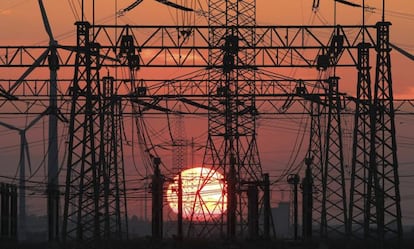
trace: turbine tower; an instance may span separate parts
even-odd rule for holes
[[[20,138],[20,147],[19,170],[19,182],[18,205],[18,236],[20,240],[25,240],[26,238],[27,225],[26,222],[26,160],[27,159],[29,169],[31,174],[31,165],[29,147],[28,142],[26,136],[26,132],[36,124],[47,112],[45,111],[38,116],[34,119],[24,128],[20,128],[0,121],[0,125],[8,129],[13,130],[19,132]],[[7,209],[7,205],[1,208]]]

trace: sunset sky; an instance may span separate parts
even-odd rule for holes
[[[15,45],[48,45],[48,38],[44,30],[37,0],[0,0],[0,46]],[[260,130],[258,137],[263,168],[275,179],[292,159],[292,151],[301,132],[298,123],[302,122],[303,117],[295,117],[281,116],[280,120],[259,120],[258,125]],[[320,7],[316,14],[312,9],[312,0],[257,0],[257,25],[315,25],[334,24],[334,0],[320,0]],[[131,4],[134,0],[96,0],[96,24],[105,24],[155,25],[162,24],[171,25],[182,24],[176,12],[153,0],[145,0],[141,5],[119,18],[114,17],[115,12]],[[398,116],[397,120],[399,151],[403,216],[404,224],[414,224],[414,195],[410,191],[414,186],[414,160],[412,156],[414,152],[414,116]],[[410,0],[386,0],[386,21],[391,21],[391,42],[414,55],[414,2]],[[63,45],[74,45],[76,41],[74,22],[78,20],[81,12],[79,4],[80,0],[43,0],[55,38]],[[414,99],[414,62],[393,50],[392,55],[392,68],[395,98],[407,98]],[[3,167],[1,175],[14,176],[17,163],[19,139],[17,134],[0,127],[0,134],[4,137],[0,142],[0,159],[7,161],[8,165]],[[337,23],[344,25],[360,25],[362,21],[361,9],[337,4]],[[366,5],[373,8],[366,12],[366,24],[374,24],[381,19],[382,7],[382,0],[365,0]],[[274,204],[281,200],[288,200],[288,185],[274,187],[273,200]],[[28,139],[36,141],[41,140],[40,134],[44,129],[46,120],[36,125],[28,135]],[[41,161],[41,153],[43,149],[41,142],[34,142],[32,152],[37,155],[37,159],[33,159],[36,165]],[[190,117],[185,123],[188,137],[199,135],[200,131],[191,132],[191,125],[200,121]],[[176,0],[177,3],[201,2],[193,7],[197,10],[207,10],[206,0],[194,1]],[[91,5],[93,0],[84,0],[87,8],[85,12],[86,20],[92,21]],[[33,203],[30,212],[38,214],[43,212],[45,208]],[[132,203],[134,209],[131,214],[143,215],[141,211],[135,211],[140,208],[140,203]],[[191,25],[201,25],[206,23],[202,17],[197,17],[195,23],[184,23]],[[307,148],[307,139],[298,157],[298,163],[306,155],[302,152]],[[138,178],[133,169],[127,169],[128,178]],[[350,132],[352,124],[351,120],[345,120],[345,125]],[[344,89],[354,91],[356,85],[347,85]],[[166,153],[164,161],[171,161],[171,155]],[[8,74],[3,76],[4,70],[0,70],[0,78],[7,78]],[[44,172],[40,172],[36,179],[43,179]],[[341,75],[356,80],[356,75]],[[355,3],[362,3],[362,0],[349,0]],[[201,158],[202,152],[198,151],[196,156]],[[346,147],[345,150],[350,152],[350,147]],[[3,122],[8,121],[0,117]],[[38,138],[33,140],[31,136]]]

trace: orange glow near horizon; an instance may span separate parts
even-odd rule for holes
[[[208,220],[214,217],[222,214],[226,211],[227,203],[227,195],[225,192],[225,187],[224,176],[218,172],[215,171],[208,168],[200,167],[193,168],[187,169],[181,172],[182,178],[183,206],[183,219],[204,220]],[[179,177],[178,175],[174,177],[174,182],[169,185],[167,191],[167,200],[170,207],[174,213],[178,213],[178,181]]]

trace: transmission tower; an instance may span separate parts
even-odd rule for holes
[[[65,242],[74,241],[82,246],[98,246],[105,240],[116,240],[121,239],[125,229],[122,224],[126,216],[121,215],[126,207],[125,196],[125,191],[122,155],[122,138],[121,134],[119,101],[114,94],[114,82],[112,77],[106,77],[102,83],[99,75],[100,65],[100,45],[90,40],[91,32],[89,22],[77,22],[77,48],[74,81],[72,89],[72,98],[71,115],[69,131],[69,149],[67,171],[63,231],[63,238]]]
[[[255,0],[209,0],[208,25],[200,26],[120,26],[77,23],[77,45],[63,51],[64,47],[55,45],[59,52],[60,70],[75,68],[75,79],[59,79],[57,106],[72,103],[70,113],[61,107],[63,114],[71,115],[70,134],[63,230],[65,240],[99,241],[108,234],[123,234],[115,229],[120,225],[107,225],[109,212],[118,212],[112,196],[105,196],[108,190],[118,187],[106,184],[109,177],[112,183],[116,182],[115,162],[110,161],[104,154],[114,160],[116,156],[107,152],[116,151],[120,156],[122,149],[111,140],[122,135],[101,131],[103,127],[120,127],[116,118],[111,118],[109,112],[119,115],[135,115],[131,102],[142,107],[141,115],[148,113],[157,115],[178,112],[188,114],[208,114],[208,138],[203,162],[204,166],[223,173],[227,186],[228,200],[224,214],[211,217],[205,209],[206,219],[189,221],[188,235],[205,237],[216,233],[231,238],[248,235],[254,238],[262,229],[256,229],[262,188],[262,173],[256,141],[256,115],[276,115],[282,113],[310,113],[303,103],[309,100],[295,92],[298,80],[280,76],[275,69],[294,68],[305,70],[359,67],[357,55],[361,53],[361,26],[265,26],[255,25]],[[364,194],[370,194],[372,224],[378,224],[377,233],[381,239],[401,236],[401,216],[395,141],[394,114],[390,68],[388,23],[363,26],[366,33],[368,47],[378,49],[375,92],[370,119],[370,153],[367,185],[372,188]],[[344,235],[347,219],[343,181],[343,164],[340,117],[346,112],[354,114],[353,104],[362,102],[357,98],[343,97],[338,90],[338,79],[328,72],[322,80],[329,80],[321,101],[313,101],[311,143],[308,158],[313,158],[312,169],[313,220],[324,228],[315,234],[325,235],[332,230]],[[25,80],[1,79],[0,95],[8,98],[0,100],[1,114],[17,113],[26,115],[38,112],[35,106],[46,106],[54,91],[48,92],[50,80],[31,77]],[[13,67],[48,68],[53,61],[44,59],[50,46],[2,46],[0,54],[4,55],[0,62],[3,71]],[[99,77],[100,68],[138,68],[147,70],[138,89],[132,77],[119,74],[113,79],[105,78],[106,85]],[[125,95],[121,96],[122,114],[115,106],[112,110],[108,97],[112,94],[102,89],[111,82]],[[164,74],[154,75],[161,68],[185,68],[196,72],[172,79]],[[110,61],[107,57],[118,58],[121,49],[128,61]],[[25,112],[20,108],[27,100],[32,108]],[[321,83],[320,79],[306,79],[306,84]],[[328,123],[322,123],[325,112],[329,112]],[[351,220],[357,216],[354,205]],[[341,109],[342,100],[349,109]],[[187,39],[178,38],[183,31]],[[154,193],[162,197],[161,188]],[[20,101],[9,101],[13,95]],[[156,231],[162,235],[162,225]],[[177,110],[180,103],[183,107],[182,111]],[[333,32],[331,36],[319,35]],[[407,106],[413,101],[403,101]],[[117,183],[122,183],[122,173]],[[196,201],[201,201],[201,196],[196,196]],[[353,191],[355,201],[358,194]],[[98,56],[101,51],[106,57]],[[141,57],[135,51],[146,55]],[[356,178],[353,184],[359,186]],[[375,31],[379,35],[375,41]],[[96,32],[91,35],[92,27]]]
[[[187,141],[185,137],[185,128],[184,124],[183,115],[180,113],[176,115],[174,121],[172,142],[173,150],[172,158],[173,172],[178,173],[178,180],[177,187],[178,185],[177,194],[177,200],[178,204],[177,207],[178,211],[177,216],[177,237],[180,241],[183,237],[183,190],[182,177],[181,173],[187,166]],[[177,108],[180,112],[181,107]],[[190,165],[190,167],[194,167],[194,165]]]
[[[173,135],[172,139],[173,147],[172,162],[174,171],[179,172],[185,167],[187,166],[187,149],[186,145],[187,145],[185,134],[184,118],[183,114],[178,113],[175,117],[172,129],[173,129],[172,135]],[[178,109],[180,113],[181,108],[179,107]],[[195,165],[190,165],[193,166]]]
[[[310,177],[306,177],[307,183],[312,187],[305,192],[310,196],[306,196],[308,206],[302,208],[304,212],[312,217],[305,217],[310,219],[311,224],[306,224],[312,228],[310,230],[312,234],[306,233],[306,237],[320,237],[321,229],[322,196],[323,188],[322,184],[323,168],[323,151],[322,126],[323,122],[321,117],[323,108],[321,104],[317,102],[311,102],[311,110],[310,139],[309,147],[306,160],[307,162],[307,171],[310,171]],[[304,224],[310,221],[304,222]]]
[[[341,94],[339,91],[339,77],[336,76],[336,69],[339,61],[343,54],[344,50],[346,35],[340,26],[336,26],[330,40],[329,46],[318,56],[317,63],[317,68],[321,71],[321,75],[327,84],[324,88],[326,93],[326,102],[325,102],[327,114],[325,127],[326,131],[323,143],[323,158],[322,165],[323,169],[321,171],[322,177],[315,176],[314,182],[315,186],[322,185],[322,198],[320,203],[321,207],[315,206],[317,210],[320,210],[320,229],[319,234],[323,240],[329,237],[346,236],[348,220],[346,192],[345,175],[341,118],[342,105],[341,100]],[[319,136],[313,136],[317,141],[312,143],[320,143]],[[315,204],[320,204],[317,200]]]
[[[256,0],[241,1],[235,0],[227,1],[209,0],[209,27],[223,26],[227,28],[218,30],[211,28],[209,32],[209,43],[222,49],[214,49],[209,51],[209,65],[215,65],[219,59],[221,66],[209,70],[209,109],[218,111],[210,111],[208,118],[208,139],[203,164],[215,171],[223,172],[227,183],[227,218],[221,217],[209,224],[211,228],[202,231],[209,233],[217,233],[218,231],[229,238],[233,238],[248,231],[248,224],[256,224],[246,220],[247,205],[246,194],[249,188],[250,203],[257,203],[253,199],[258,197],[257,191],[262,179],[262,173],[256,141],[256,113],[254,91],[254,81],[256,77],[254,70],[254,50],[243,50],[239,47],[245,47],[255,43],[255,30],[251,28],[240,32],[239,27],[248,25],[253,26],[256,22]],[[256,215],[252,213],[251,220]]]
[[[372,115],[371,110],[372,102],[372,98],[370,68],[370,45],[366,43],[359,43],[358,58],[357,97],[354,125],[351,178],[350,201],[349,216],[350,220],[349,227],[349,233],[352,237],[368,239],[371,236],[370,231],[372,225],[376,225],[375,217],[371,215],[375,208],[374,196],[373,192],[375,189],[371,177],[372,176],[370,167],[371,163],[371,153],[376,153],[371,146],[371,121]]]
[[[339,77],[330,77],[327,82],[329,86],[328,93],[328,114],[325,147],[325,156],[322,183],[322,202],[321,225],[321,234],[323,238],[332,237],[339,235],[343,236],[345,234],[347,226],[347,218],[346,195],[344,168],[344,161],[342,147],[342,135],[340,114],[341,108],[341,103],[338,88]]]
[[[402,237],[402,228],[399,183],[396,137],[395,130],[395,114],[393,100],[393,84],[391,75],[390,42],[389,30],[391,23],[383,21],[377,24],[377,41],[376,50],[377,54],[374,93],[374,103],[372,112],[375,117],[371,122],[371,131],[373,135],[371,139],[371,147],[375,147],[375,153],[371,153],[372,158],[370,162],[371,173],[370,180],[373,182],[375,197],[369,196],[368,199],[374,198],[376,203],[376,217],[378,226],[377,230],[378,240],[382,242],[393,243],[397,240],[399,242]],[[372,193],[368,191],[368,196]]]
[[[103,78],[102,82],[103,86],[103,106],[102,113],[104,119],[100,126],[105,128],[101,131],[103,134],[103,140],[100,153],[104,158],[101,158],[103,165],[103,185],[100,191],[104,199],[104,205],[107,205],[105,215],[104,233],[105,238],[114,239],[128,239],[128,217],[127,208],[126,191],[123,152],[123,122],[121,98],[117,94],[113,77],[108,76]]]

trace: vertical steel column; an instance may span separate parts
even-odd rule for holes
[[[263,202],[264,208],[263,214],[264,220],[263,228],[264,226],[264,239],[270,239],[270,228],[271,216],[270,191],[270,185],[269,174],[267,173],[265,173],[263,177],[264,179],[264,197],[263,195],[264,201]]]
[[[17,187],[14,185],[1,183],[0,186],[0,245],[2,241],[17,241],[18,236],[17,232],[18,224],[18,204],[17,206],[18,198],[18,194]]]
[[[90,41],[90,24],[86,22],[77,22],[77,48],[73,87],[71,88],[72,100],[71,112],[69,128],[69,140],[64,212],[62,234],[63,242],[76,241],[80,247],[98,247],[102,238],[103,225],[105,210],[105,205],[102,206],[103,198],[100,194],[100,189],[103,184],[102,177],[101,145],[102,141],[102,127],[100,127],[103,117],[100,112],[102,111],[102,102],[101,104],[102,93],[100,85],[99,74],[100,65],[99,58],[99,45]]]
[[[17,186],[13,185],[9,185],[10,191],[10,236],[11,240],[16,241],[17,241],[18,235],[18,215],[17,211],[18,207],[18,195]]]
[[[371,116],[372,94],[371,88],[370,61],[369,53],[371,45],[366,43],[360,43],[358,46],[358,70],[357,85],[356,108],[354,123],[353,145],[352,158],[351,183],[349,209],[349,229],[348,234],[354,238],[367,239],[373,234],[370,235],[370,227],[376,226],[375,215],[371,215],[375,208],[371,193],[374,189],[370,180],[372,175],[370,170],[371,146]]]
[[[375,118],[372,123],[373,138],[371,142],[371,146],[375,147],[375,160],[371,161],[371,166],[375,188],[376,211],[378,226],[378,240],[389,245],[395,243],[398,247],[403,235],[403,231],[401,217],[400,195],[397,153],[397,147],[395,129],[395,115],[393,101],[393,84],[391,74],[391,64],[389,34],[390,22],[379,22],[377,25],[377,43],[376,50],[377,54],[376,63],[376,72],[374,90],[374,96],[373,115]]]
[[[338,93],[338,77],[330,77],[327,81],[329,89],[328,90],[328,101],[329,105],[328,109],[328,113],[324,167],[322,183],[323,183],[322,216],[321,222],[322,228],[322,237],[324,238],[340,236],[344,236],[347,230],[347,217],[346,194],[344,170],[343,150],[342,143],[341,114],[340,116],[341,106],[340,97]]]
[[[236,189],[237,183],[235,166],[234,163],[235,159],[233,157],[231,160],[229,172],[227,174],[227,229],[227,237],[231,240],[235,238],[236,234],[236,220],[237,200]]]
[[[27,146],[26,134],[26,130],[19,130],[20,140],[21,150],[20,148],[19,170],[19,205],[19,213],[18,228],[19,240],[25,240],[26,238],[26,225],[27,227],[26,220],[26,179],[25,175],[26,169],[26,165],[25,161],[26,159],[25,155]]]
[[[227,215],[220,217],[209,217],[209,221],[205,222],[202,232],[196,235],[201,236],[220,235],[224,227],[227,227],[227,237],[230,239],[248,232],[247,208],[248,204],[246,193],[248,184],[254,183],[258,186],[262,186],[262,173],[256,139],[256,119],[257,111],[255,105],[255,87],[253,83],[256,76],[253,63],[254,54],[253,50],[245,51],[239,49],[240,46],[251,46],[256,38],[254,28],[240,28],[244,26],[254,26],[256,22],[256,0],[231,0],[227,1],[215,0],[209,0],[209,26],[213,28],[209,29],[209,42],[212,47],[221,49],[210,49],[209,54],[209,64],[211,68],[208,73],[209,81],[209,100],[208,137],[206,149],[203,161],[204,166],[223,173],[227,182]],[[227,28],[213,29],[218,26]]]
[[[313,199],[313,183],[311,166],[312,164],[313,158],[306,157],[305,162],[306,166],[305,175],[302,182],[302,234],[304,241],[308,241],[312,240],[312,221]]]
[[[310,170],[312,175],[311,177],[313,181],[312,184],[312,211],[311,209],[312,224],[310,225],[312,228],[312,237],[321,237],[322,227],[322,215],[323,183],[323,175],[324,170],[323,165],[323,147],[322,130],[324,130],[323,122],[321,122],[321,109],[322,107],[319,100],[311,103],[311,118],[310,133],[309,140],[310,138],[309,146],[307,154],[307,160],[311,160]]]
[[[163,238],[163,184],[164,180],[159,167],[161,162],[159,158],[154,158],[153,162],[154,164],[154,173],[152,179],[152,189],[151,187],[152,193],[152,235],[153,239],[160,240]]]
[[[183,191],[182,180],[182,176],[181,171],[178,176],[178,191],[177,195],[178,199],[178,203],[177,222],[177,236],[179,241],[181,241],[183,238]]]
[[[9,210],[9,199],[8,188],[7,184],[1,183],[0,192],[1,190],[1,211],[0,215],[1,227],[0,226],[1,234],[1,239],[8,239],[10,235],[9,226],[9,221],[10,217]]]
[[[48,58],[49,63],[50,75],[49,110],[49,120],[48,143],[48,174],[47,197],[48,228],[48,237],[49,241],[55,241],[59,240],[59,214],[60,204],[59,179],[58,170],[59,166],[58,153],[58,121],[57,114],[58,116],[57,97],[57,71],[59,68],[59,60],[57,54],[57,50],[56,46],[51,44],[50,49],[50,54]]]
[[[100,127],[104,127],[101,131],[103,136],[100,148],[101,150],[100,154],[101,156],[100,160],[102,167],[102,178],[103,183],[100,191],[103,198],[102,207],[105,218],[104,233],[106,240],[120,240],[128,237],[127,229],[128,227],[126,204],[125,179],[123,155],[123,135],[121,98],[116,93],[114,78],[108,76],[103,78],[102,82],[103,86],[103,102],[101,112],[103,116]]]
[[[293,185],[293,193],[294,197],[293,206],[294,211],[293,215],[294,225],[293,223],[294,229],[294,240],[297,240],[298,238],[298,185],[300,180],[299,175],[295,174],[290,174],[292,175],[289,175],[287,180],[289,184]]]
[[[249,239],[253,240],[258,239],[259,235],[259,213],[258,186],[255,184],[249,184],[248,187],[247,193],[248,199],[248,231]]]

